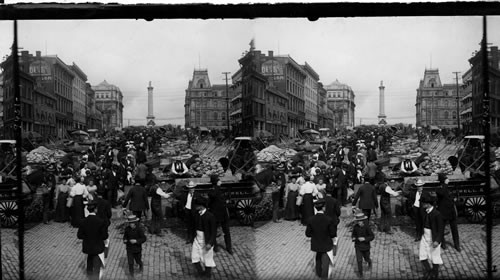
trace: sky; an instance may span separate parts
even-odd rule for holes
[[[18,26],[20,48],[34,54],[38,49],[44,55],[57,55],[67,64],[75,63],[87,74],[89,83],[96,85],[104,80],[119,87],[124,95],[124,125],[142,125],[146,123],[148,81],[152,82],[154,98],[154,112],[158,125],[169,123],[183,125],[185,91],[196,67],[208,69],[211,84],[225,84],[223,72],[235,73],[239,68],[238,60],[249,47],[249,42],[254,38],[256,49],[266,53],[271,49],[275,55],[289,55],[300,64],[309,63],[320,76],[320,80],[325,86],[337,80],[350,86],[355,94],[356,111],[356,124],[373,124],[377,122],[379,93],[379,86],[382,79],[385,87],[385,111],[389,123],[415,123],[415,104],[416,90],[426,68],[438,68],[442,83],[455,83],[455,71],[465,73],[469,67],[468,60],[474,51],[479,50],[482,36],[482,18],[475,16],[462,17],[322,18],[313,22],[303,19],[247,19],[207,20],[168,19],[149,21],[141,20],[19,21]],[[0,21],[0,59],[10,53],[13,25],[12,21]],[[500,27],[500,17],[488,17],[488,43],[500,45],[500,32],[493,32]]]

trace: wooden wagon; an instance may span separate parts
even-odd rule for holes
[[[18,194],[17,192],[18,188],[18,184],[16,180],[9,178],[3,178],[4,182],[0,183],[0,223],[2,227],[12,227],[16,225],[18,221],[19,217],[18,206]],[[29,183],[24,180],[22,182],[22,198],[25,205],[29,205],[33,199],[33,195],[35,190],[29,185]]]
[[[221,178],[221,190],[225,197],[227,206],[231,217],[235,217],[244,225],[252,225],[255,219],[255,208],[258,202],[256,195],[252,191],[255,183],[251,180],[238,180],[238,178],[234,176],[226,176]],[[200,193],[205,196],[208,196],[208,193],[214,188],[210,182],[210,178],[190,178],[176,179],[175,189],[174,192],[177,193],[188,191],[185,187],[190,180],[196,183],[195,191]]]

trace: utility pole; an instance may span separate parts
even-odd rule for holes
[[[229,113],[229,103],[228,86],[228,74],[230,74],[230,72],[222,72],[224,73],[221,73],[225,75],[226,87],[226,115],[227,127],[227,131],[226,136],[229,137],[230,130]]]
[[[457,105],[457,137],[460,133],[460,111],[459,113],[460,103],[459,89],[458,80],[458,74],[461,72],[453,72],[456,76],[456,80],[457,100],[456,107]]]

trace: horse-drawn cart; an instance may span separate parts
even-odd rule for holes
[[[225,197],[230,216],[237,218],[242,225],[249,225],[253,224],[255,217],[255,207],[257,203],[256,195],[252,191],[255,183],[251,180],[238,180],[238,178],[234,176],[225,176],[220,178],[222,183],[220,188]],[[174,193],[179,193],[187,190],[185,187],[188,181],[192,181],[196,184],[195,191],[207,197],[208,193],[214,188],[210,182],[210,178],[203,177],[201,178],[192,178],[176,179],[175,188]]]
[[[18,189],[18,185],[16,180],[11,178],[3,178],[4,182],[0,183],[0,223],[2,227],[12,227],[16,225],[18,221],[19,216],[18,207],[18,195],[17,191]],[[34,191],[31,187],[27,182],[23,180],[22,183],[22,198],[25,205],[29,205],[33,199],[33,195]]]

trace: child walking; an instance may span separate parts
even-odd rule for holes
[[[132,215],[127,217],[128,225],[125,229],[123,240],[126,245],[127,256],[129,268],[130,275],[133,276],[134,274],[134,260],[139,266],[139,272],[143,272],[142,251],[142,243],[146,242],[146,237],[143,229],[139,225],[139,219],[136,215]]]
[[[363,276],[363,259],[368,262],[369,270],[372,266],[372,262],[370,256],[370,242],[374,239],[374,235],[367,222],[368,217],[361,213],[357,213],[355,216],[355,221],[356,223],[353,228],[352,235],[352,241],[355,242],[356,258],[357,260],[359,277],[362,278]]]

